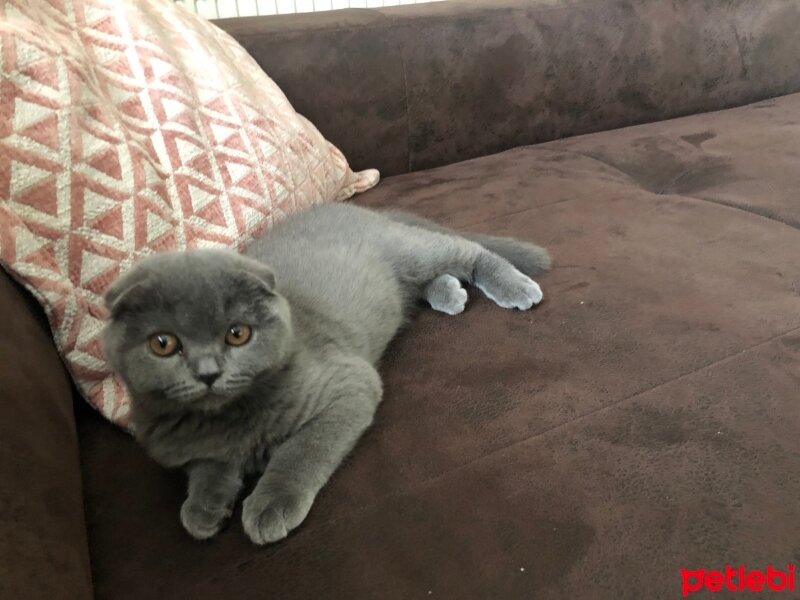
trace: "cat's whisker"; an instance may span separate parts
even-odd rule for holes
[[[166,394],[174,393],[178,393],[193,386],[191,383],[184,382],[180,382],[169,386],[163,390]]]
[[[201,397],[207,393],[207,388],[203,385],[185,384],[178,389],[166,395],[172,400],[180,402],[186,402],[194,400]]]

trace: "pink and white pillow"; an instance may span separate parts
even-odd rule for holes
[[[377,184],[378,171],[352,172],[342,154],[291,106],[278,87],[230,36],[169,0],[0,0],[0,264],[33,293],[46,310],[56,343],[82,394],[116,424],[127,425],[128,403],[122,383],[108,372],[98,338],[106,315],[101,298],[106,286],[143,255],[164,250],[212,246],[241,247],[276,220],[318,202],[342,200]]]

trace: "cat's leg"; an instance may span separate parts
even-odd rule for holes
[[[426,285],[444,272],[474,285],[501,307],[527,310],[542,300],[542,291],[536,282],[513,266],[509,261],[479,244],[455,235],[448,235],[415,227],[402,226],[381,239],[386,256],[392,261],[392,266],[401,279],[424,290]]]
[[[250,495],[244,501],[242,518],[244,530],[253,542],[259,545],[277,541],[285,537],[305,519],[317,494],[353,447],[366,428],[371,424],[382,393],[381,381],[374,368],[362,359],[351,359],[341,368],[337,368],[335,379],[318,382],[319,390],[324,390],[324,401],[328,406],[284,442],[270,451],[270,459],[266,469]]]
[[[509,237],[488,235],[466,231],[458,231],[447,228],[417,215],[400,211],[390,210],[380,213],[384,216],[395,222],[431,231],[456,237],[460,237],[479,244],[488,250],[503,257],[510,262],[519,270],[530,277],[535,277],[549,270],[552,262],[548,253],[544,248],[532,243]]]
[[[182,506],[180,514],[182,525],[192,537],[200,540],[210,538],[218,532],[231,513],[233,505],[242,487],[241,469],[237,466],[211,461],[196,461],[187,466],[188,482],[188,495]]]
[[[472,283],[477,287],[490,299],[503,308],[516,308],[522,310],[527,310],[540,303],[543,297],[542,290],[536,282],[518,270],[510,263],[503,258],[484,249],[476,259],[473,272]]]
[[[437,311],[452,315],[460,314],[464,310],[468,296],[467,291],[463,288],[459,279],[449,274],[443,274],[432,281],[426,286],[423,292],[423,296],[433,309]]]

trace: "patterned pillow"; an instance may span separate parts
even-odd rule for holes
[[[281,91],[232,38],[169,0],[0,0],[0,264],[33,293],[46,310],[56,343],[80,391],[106,418],[127,425],[127,399],[122,383],[108,372],[98,338],[105,315],[101,296],[107,285],[143,255],[164,250],[211,246],[241,247],[283,216],[318,202],[345,199],[378,183],[378,171],[351,172],[344,157],[309,122],[295,112]]]

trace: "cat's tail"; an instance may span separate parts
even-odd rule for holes
[[[448,235],[459,236],[479,244],[488,250],[506,259],[520,271],[530,277],[535,277],[549,270],[551,266],[551,259],[549,253],[543,248],[535,244],[508,237],[488,235],[470,232],[463,232],[450,229],[413,214],[400,211],[389,210],[382,213],[393,221]]]

